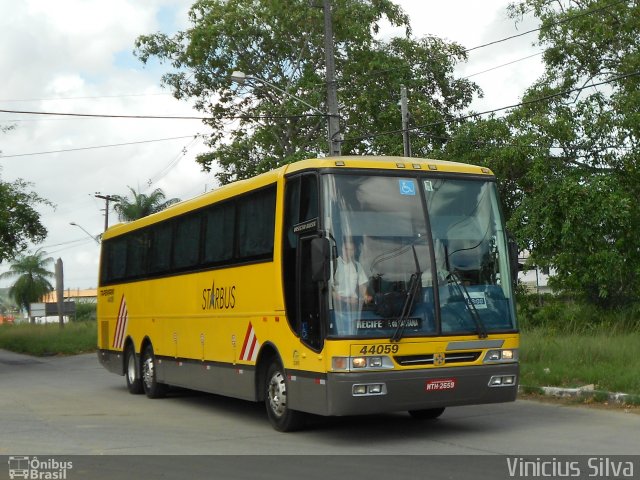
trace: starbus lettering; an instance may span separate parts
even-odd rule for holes
[[[231,286],[215,287],[215,281],[212,283],[211,288],[205,288],[202,292],[202,310],[211,310],[234,309],[236,300],[235,295],[236,285]]]

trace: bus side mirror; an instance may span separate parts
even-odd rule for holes
[[[316,282],[327,282],[330,277],[330,244],[328,238],[319,237],[311,239],[311,268],[312,280]]]

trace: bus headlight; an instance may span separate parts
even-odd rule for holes
[[[368,356],[348,357],[336,356],[332,358],[332,367],[333,371],[354,371],[369,370],[392,369],[395,367],[390,357],[386,356]]]
[[[497,349],[495,350],[489,350],[485,355],[483,362],[486,363],[509,363],[514,362],[518,360],[518,349]]]
[[[354,368],[365,368],[367,365],[367,361],[366,357],[356,357],[352,359],[352,364]]]
[[[383,364],[382,359],[381,357],[370,357],[369,360],[369,366],[373,368],[378,368],[382,367]]]

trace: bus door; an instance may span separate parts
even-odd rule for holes
[[[315,350],[320,350],[322,347],[322,338],[321,307],[323,304],[321,297],[324,286],[313,279],[312,270],[312,240],[318,236],[300,238],[299,242],[298,255],[297,284],[298,288],[297,297],[298,301],[299,321],[298,332],[302,341]]]
[[[304,173],[287,178],[285,193],[285,210],[283,248],[283,281],[285,289],[285,303],[289,324],[304,344],[317,351],[322,350],[323,336],[321,325],[321,302],[320,298],[322,285],[312,280],[311,263],[311,241],[318,236],[319,221],[318,200],[318,179],[316,173]]]

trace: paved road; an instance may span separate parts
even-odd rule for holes
[[[523,401],[508,404],[449,408],[439,420],[421,423],[402,413],[373,416],[325,419],[319,418],[305,431],[287,434],[275,432],[268,422],[262,405],[211,395],[176,389],[166,399],[150,400],[143,395],[130,395],[126,389],[124,379],[101,368],[94,354],[71,357],[33,358],[0,350],[0,455],[248,455],[376,455],[373,464],[388,455],[542,455],[637,455],[640,451],[640,415]],[[407,462],[398,458],[395,468]]]

